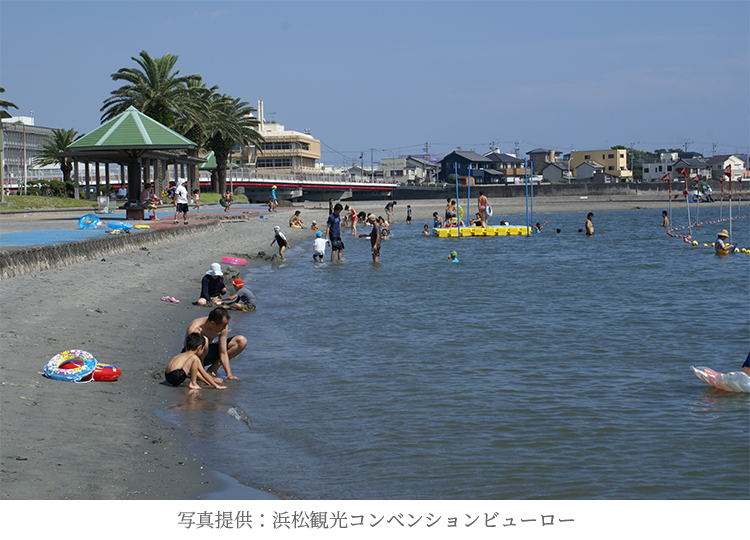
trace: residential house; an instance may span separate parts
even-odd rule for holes
[[[604,167],[604,172],[618,177],[622,180],[628,180],[632,178],[632,173],[628,168],[626,149],[610,149],[606,150],[571,151],[570,155],[570,165],[572,170],[577,171],[578,166],[587,161],[594,161],[600,164]]]
[[[678,153],[661,153],[659,162],[644,162],[642,165],[642,169],[643,181],[646,182],[658,181],[667,174],[673,174],[674,165],[679,159]]]
[[[576,180],[580,182],[591,181],[595,173],[604,173],[606,168],[602,164],[589,160],[578,165],[575,169],[575,174]]]
[[[711,178],[711,167],[703,158],[681,158],[674,164],[672,174],[672,182],[676,179],[683,180],[685,175],[681,172],[684,169],[688,179],[691,179],[697,176],[701,179],[706,180]]]
[[[444,157],[440,162],[439,181],[446,183],[455,182],[455,178],[451,176],[458,172],[458,182],[466,185],[469,173],[469,167],[471,170],[472,184],[485,183],[484,170],[491,162],[489,159],[473,151],[465,151],[457,149]]]
[[[711,168],[711,178],[718,181],[727,178],[723,176],[727,167],[731,167],[731,178],[734,179],[746,177],[747,172],[745,163],[742,159],[735,155],[719,155],[705,160]]]
[[[437,166],[424,159],[413,156],[405,156],[407,157],[389,158],[385,158],[381,159],[380,164],[383,174],[384,179],[395,183],[417,184],[428,183],[432,182],[436,173]]]
[[[525,164],[523,160],[513,155],[496,151],[492,151],[484,155],[492,162],[485,167],[485,171],[491,170],[502,173],[497,182],[491,181],[487,183],[510,183],[510,184],[522,182],[526,174]]]
[[[532,164],[532,169],[534,174],[538,174],[550,163],[560,162],[562,156],[562,152],[543,148],[538,148],[527,152],[527,154]]]
[[[557,163],[548,163],[541,172],[544,181],[551,183],[570,183],[572,176],[567,164],[555,162]]]

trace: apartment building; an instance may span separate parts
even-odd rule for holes
[[[586,162],[596,162],[604,167],[604,173],[616,176],[622,181],[628,180],[632,179],[632,173],[628,168],[626,149],[608,149],[605,150],[572,151],[570,154],[570,169],[575,172],[580,165]]]

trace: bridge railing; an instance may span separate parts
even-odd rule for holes
[[[276,173],[260,171],[255,169],[241,168],[227,171],[227,182],[236,182],[240,183],[249,182],[270,182],[284,184],[318,184],[322,183],[341,184],[349,184],[394,185],[394,183],[382,178],[373,178],[336,174],[289,173]],[[210,173],[206,171],[200,171],[200,182],[205,183],[210,182]]]

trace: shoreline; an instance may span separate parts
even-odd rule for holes
[[[64,499],[205,499],[214,495],[234,497],[245,491],[214,472],[189,452],[192,433],[157,417],[157,411],[176,405],[187,393],[187,388],[173,388],[162,383],[165,363],[181,348],[184,330],[191,319],[207,314],[208,310],[191,305],[197,299],[201,278],[212,263],[227,255],[253,259],[262,251],[268,256],[277,254],[276,246],[270,246],[273,225],[279,225],[293,246],[312,243],[312,231],[288,228],[289,209],[244,221],[223,223],[213,232],[166,241],[156,245],[0,281],[0,289],[7,301],[3,316],[3,360],[0,371],[3,402],[0,427],[0,500]],[[116,383],[73,384],[47,379],[39,375],[47,360],[60,351],[76,347],[90,351],[100,362],[116,364],[123,372]],[[582,212],[581,226],[587,212],[601,210],[666,209],[668,202],[633,196],[611,196],[572,200],[568,197],[535,198],[535,213]],[[404,222],[407,203],[412,205],[414,222],[428,220],[434,210],[443,215],[444,200],[397,201],[395,221]],[[493,221],[525,212],[525,199],[492,199]],[[307,226],[314,218],[324,232],[328,204],[309,203],[295,206]],[[383,215],[384,200],[352,203],[356,210]],[[207,402],[215,401],[218,390],[201,389],[194,398]],[[248,336],[249,346],[235,361],[253,361],[252,336]],[[163,294],[180,298],[179,305],[160,301]],[[241,387],[243,381],[228,381],[232,387]],[[654,224],[658,223],[660,213],[654,212]]]

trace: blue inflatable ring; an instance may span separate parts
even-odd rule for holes
[[[493,215],[493,211],[490,205],[486,205],[485,212],[488,217],[490,217]]]
[[[79,382],[85,377],[92,374],[97,366],[97,361],[91,353],[78,349],[74,349],[61,352],[50,359],[44,368],[43,373],[46,377],[57,380]],[[81,365],[71,369],[61,369],[60,366],[71,360],[78,360],[83,361]]]
[[[90,229],[94,227],[98,224],[100,220],[96,215],[92,214],[88,214],[83,216],[79,219],[78,224],[79,228],[84,229]]]

